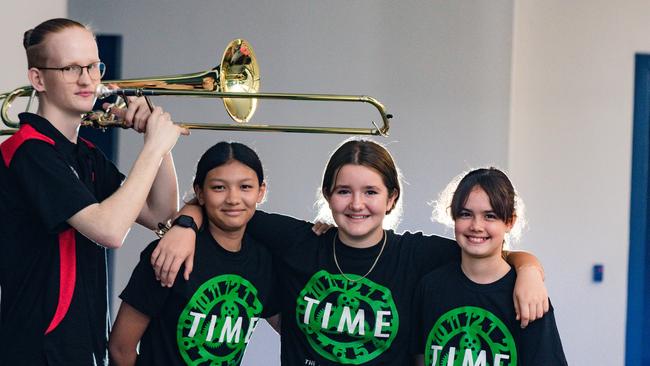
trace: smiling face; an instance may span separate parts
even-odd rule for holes
[[[456,216],[455,221],[455,234],[456,240],[461,248],[463,257],[482,258],[501,256],[505,234],[509,232],[514,222],[514,217],[511,222],[507,224],[495,214],[491,205],[489,197],[485,191],[479,186],[474,186],[467,198],[461,209]]]
[[[209,227],[212,233],[218,236],[224,233],[243,233],[247,223],[255,212],[258,203],[262,201],[265,191],[265,183],[259,184],[257,175],[254,170],[238,161],[232,160],[224,164],[212,169],[207,173],[202,187],[195,186],[195,191],[200,205],[204,207],[209,220]]]
[[[39,113],[49,119],[72,118],[78,119],[79,115],[92,110],[95,99],[95,90],[100,81],[91,79],[85,68],[80,76],[74,83],[64,80],[62,72],[58,70],[47,70],[31,67],[28,74],[33,86],[39,93]],[[89,30],[81,27],[68,27],[58,32],[49,34],[44,42],[46,58],[45,64],[36,66],[56,68],[72,65],[85,66],[99,61],[97,45],[93,35]]]
[[[348,245],[359,247],[365,247],[373,245],[379,242],[383,235],[382,223],[387,211],[393,207],[396,198],[394,194],[390,195],[379,173],[375,170],[362,165],[347,164],[342,166],[336,175],[336,180],[331,193],[327,198],[334,219],[339,229],[340,239]]]

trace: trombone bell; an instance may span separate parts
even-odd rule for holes
[[[133,79],[110,81],[103,82],[107,84],[114,84],[123,89],[127,90],[123,95],[138,95],[138,91],[129,92],[128,89],[158,91],[154,93],[145,92],[141,95],[162,95],[161,91],[168,91],[177,92],[180,96],[184,92],[196,91],[226,93],[242,93],[253,94],[258,92],[260,85],[259,68],[255,54],[248,41],[241,39],[235,39],[229,43],[224,52],[219,66],[207,71],[195,73],[169,76],[154,77],[143,79]],[[231,118],[238,123],[248,122],[252,117],[257,107],[257,98],[232,98],[222,97],[225,109]],[[101,99],[117,93],[100,84],[97,90],[97,97]]]
[[[224,52],[220,66],[219,78],[221,90],[226,93],[246,93],[250,94],[257,93],[260,87],[259,68],[255,54],[251,46],[246,40],[240,39],[235,39],[229,43]],[[223,98],[225,109],[232,119],[239,123],[243,123],[248,122],[255,112],[257,105],[257,98]]]

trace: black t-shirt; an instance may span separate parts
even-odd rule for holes
[[[364,278],[358,279],[368,272],[381,250],[381,243],[365,249],[352,248],[336,240],[337,230],[333,229],[319,237],[310,230],[313,224],[285,216],[265,213],[258,211],[248,225],[247,231],[258,240],[269,246],[274,256],[280,282],[282,325],[281,358],[283,366],[315,366],[345,364],[358,365],[405,365],[410,362],[408,348],[411,300],[416,285],[425,273],[450,261],[459,261],[459,249],[453,241],[444,238],[413,233],[396,234],[391,231],[386,231],[387,238],[385,246],[374,269]],[[333,245],[336,245],[337,260],[345,276],[338,270],[334,260]]]
[[[249,237],[245,235],[240,252],[228,252],[217,243],[206,228],[198,233],[192,277],[187,282],[179,275],[171,288],[161,287],[150,263],[150,256],[159,241],[154,241],[141,253],[140,262],[135,268],[128,284],[120,296],[124,302],[152,318],[141,340],[137,365],[239,365],[254,329],[260,319],[274,315],[278,312],[274,300],[274,279],[271,256],[268,250]]]
[[[75,231],[65,221],[88,205],[102,201],[118,189],[124,177],[104,155],[90,143],[82,139],[76,144],[70,142],[46,120],[34,114],[22,113],[20,130],[0,145],[1,160],[0,165],[0,215],[4,218],[0,228],[0,285],[2,289],[2,300],[0,312],[0,364],[15,365],[49,364],[54,365],[100,364],[106,359],[108,324],[106,268],[106,250]]]
[[[438,269],[425,276],[418,286],[413,304],[413,337],[411,349],[413,354],[424,354],[424,365],[447,365],[450,357],[455,359],[454,364],[471,364],[538,366],[554,366],[567,365],[556,324],[552,307],[544,317],[533,322],[522,331],[511,299],[517,274],[512,269],[503,277],[492,284],[477,284],[465,276],[459,264],[453,263]]]

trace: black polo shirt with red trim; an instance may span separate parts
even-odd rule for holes
[[[79,233],[65,221],[85,207],[104,200],[118,189],[125,176],[91,143],[80,138],[77,144],[71,142],[44,118],[30,113],[22,113],[20,130],[0,145],[0,218],[0,284],[2,288],[0,308],[0,365],[81,365],[104,364],[107,359],[107,344],[108,324],[106,250]]]

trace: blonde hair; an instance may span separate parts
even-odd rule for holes
[[[45,67],[48,55],[45,50],[45,41],[50,34],[57,33],[69,28],[73,28],[76,27],[88,30],[89,32],[93,33],[89,27],[70,19],[64,18],[54,18],[41,23],[34,28],[26,31],[23,37],[23,45],[26,51],[28,68],[37,67]]]

